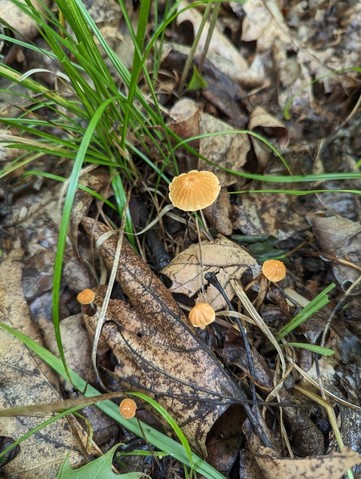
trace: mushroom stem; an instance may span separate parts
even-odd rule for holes
[[[195,215],[196,221],[196,227],[198,239],[199,256],[199,260],[201,271],[200,277],[201,283],[202,298],[205,294],[204,280],[203,273],[203,264],[202,251],[201,238],[199,224],[198,217],[199,216]]]

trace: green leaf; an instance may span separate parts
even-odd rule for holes
[[[81,468],[75,470],[71,468],[68,457],[67,457],[58,474],[57,479],[100,479],[139,479],[143,477],[150,477],[142,472],[133,472],[119,475],[114,473],[112,470],[112,463],[114,454],[118,446],[115,446],[104,455],[93,461]]]
[[[280,330],[276,336],[276,339],[279,340],[283,338],[307,320],[313,315],[329,303],[329,299],[328,294],[336,285],[332,283],[327,287],[320,293],[306,306],[298,313]]]
[[[330,356],[334,354],[333,350],[329,348],[323,347],[317,345],[305,343],[292,342],[288,342],[283,344],[281,342],[281,347],[285,347],[289,346],[302,349],[308,350],[317,354],[323,355],[326,356]]]
[[[187,91],[192,91],[202,89],[207,87],[208,85],[206,81],[201,75],[199,71],[198,71],[196,67],[194,67],[192,77],[187,88]]]

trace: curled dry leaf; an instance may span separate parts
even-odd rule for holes
[[[259,452],[256,456],[257,462],[264,474],[265,479],[298,479],[301,477],[305,479],[340,479],[346,471],[356,464],[361,462],[361,456],[356,452],[346,447],[340,452],[335,452],[326,456],[318,456],[302,458],[279,458],[272,455],[273,451],[267,448],[260,448]]]
[[[124,240],[116,277],[130,303],[119,300],[110,300],[102,335],[110,346],[117,360],[117,365],[114,372],[125,390],[135,389],[156,395],[159,402],[168,410],[183,429],[193,446],[204,454],[206,434],[215,421],[228,407],[221,400],[226,397],[230,398],[245,399],[245,393],[236,386],[207,346],[199,339],[174,300],[170,292],[143,261],[137,256],[129,245]],[[112,268],[117,241],[117,237],[113,235],[101,243],[99,250],[108,268]],[[103,234],[110,231],[106,226],[89,218],[85,218],[82,224],[87,233],[97,241]],[[104,288],[97,288],[94,303],[97,312],[92,316],[83,314],[89,329],[94,330],[104,294]],[[245,403],[244,408],[252,415],[249,406]]]
[[[280,147],[283,148],[287,147],[289,140],[289,133],[287,128],[278,119],[271,115],[265,110],[262,107],[258,106],[253,111],[250,116],[249,129],[254,130],[260,128],[268,133],[268,135],[273,136],[277,141]]]
[[[312,226],[315,235],[320,245],[323,252],[328,254],[335,258],[347,261],[361,267],[361,258],[360,254],[361,248],[361,229],[360,225],[344,218],[338,217],[324,217],[317,215],[308,215],[307,219]],[[356,281],[360,275],[359,271],[351,267],[334,262],[332,266],[333,272],[338,282],[343,289],[347,289],[350,285]]]
[[[170,289],[173,293],[181,293],[191,297],[195,296],[200,291],[203,280],[202,273],[211,272],[215,272],[220,283],[225,290],[230,300],[232,300],[235,294],[233,289],[230,283],[230,279],[239,279],[247,269],[251,269],[254,277],[259,273],[259,267],[256,261],[245,249],[225,238],[220,237],[212,241],[201,241],[203,269],[200,263],[199,254],[199,248],[198,244],[194,244],[175,257],[167,267],[162,270],[162,273],[169,277],[172,281],[172,285]],[[211,284],[207,289],[203,299],[213,307],[216,311],[226,307],[226,303],[218,291]]]
[[[247,437],[250,448],[257,463],[263,473],[262,479],[298,479],[301,477],[307,479],[340,479],[346,471],[356,464],[361,463],[361,455],[345,446],[341,452],[334,452],[328,455],[323,455],[301,458],[285,458],[281,457],[272,449],[261,446],[258,438],[253,432],[248,421],[245,421],[243,428],[244,433]]]
[[[236,80],[240,80],[248,69],[247,63],[236,48],[227,37],[220,32],[216,27],[213,31],[208,51],[208,55],[217,54],[223,59],[223,63],[230,63],[233,67],[232,72],[226,72],[232,74],[232,78]],[[187,21],[191,23],[193,27],[195,36],[197,33],[202,21],[202,16],[200,12],[194,8],[189,8],[184,11],[184,7],[189,6],[188,2],[181,1],[178,9],[179,13],[177,17],[177,23],[180,24]],[[209,28],[209,23],[207,22],[203,30],[197,47],[196,54],[200,54],[204,48]]]

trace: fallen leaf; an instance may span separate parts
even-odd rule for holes
[[[6,20],[6,25],[8,25],[15,30],[15,38],[25,39],[23,38],[32,39],[38,34],[38,28],[36,22],[20,8],[20,7],[10,0],[0,0],[0,18]],[[33,6],[39,11],[43,10],[44,6],[48,5],[48,2],[34,1]],[[24,0],[20,0],[19,3],[26,6],[26,2]]]
[[[356,464],[361,463],[361,455],[345,446],[341,452],[334,452],[328,455],[299,458],[289,458],[279,457],[274,450],[261,445],[258,438],[252,430],[248,421],[246,420],[243,426],[243,430],[246,436],[255,460],[262,471],[264,479],[298,479],[301,477],[307,479],[338,479],[342,478],[346,471]]]
[[[260,453],[255,455],[255,459],[262,470],[266,479],[298,479],[301,477],[304,479],[340,479],[346,471],[356,464],[361,462],[361,456],[356,452],[345,447],[341,452],[335,452],[326,456],[319,456],[303,458],[279,458],[272,455],[272,450],[260,447]]]
[[[308,215],[307,218],[312,226],[315,235],[321,247],[322,251],[331,255],[335,258],[353,263],[360,268],[361,264],[360,249],[361,251],[361,228],[359,223],[356,223],[341,217],[324,217],[317,215]],[[335,262],[332,266],[333,272],[337,281],[343,289],[346,289],[359,278],[360,274],[359,270]]]
[[[276,38],[281,38],[285,41],[290,42],[290,36],[282,15],[279,10],[278,2],[274,0],[269,0],[266,4],[261,0],[249,0],[243,5],[244,11],[246,15],[243,22],[242,29],[242,41],[247,42],[257,41],[257,51],[261,51],[261,52],[270,48]]]
[[[222,186],[227,186],[236,182],[237,177],[221,170],[225,168],[241,171],[247,160],[247,155],[251,147],[249,137],[245,134],[240,134],[228,124],[208,114],[202,114],[200,122],[200,134],[218,133],[225,132],[230,132],[227,134],[222,134],[201,138],[200,144],[199,153],[208,159],[211,163],[200,161],[200,168],[212,171],[216,170],[218,176]]]
[[[105,454],[81,468],[73,470],[67,458],[58,475],[57,479],[97,479],[100,477],[103,479],[140,479],[144,477],[149,478],[150,476],[141,472],[135,472],[123,474],[117,474],[112,471],[112,462],[116,451],[119,445],[115,446]]]
[[[225,290],[230,300],[234,298],[235,294],[233,288],[230,283],[230,279],[239,279],[246,270],[251,269],[253,276],[256,276],[260,271],[256,261],[244,248],[223,237],[220,237],[212,241],[201,241],[203,267],[201,266],[199,248],[199,244],[193,244],[174,258],[168,266],[162,270],[162,273],[169,277],[172,282],[170,289],[173,293],[182,293],[189,297],[193,297],[201,291],[204,273],[215,272],[220,283]],[[227,307],[225,301],[219,292],[211,285],[206,289],[204,298],[216,311]]]
[[[223,62],[227,62],[233,66],[232,71],[226,72],[235,80],[239,80],[248,69],[247,63],[229,39],[219,31],[217,27],[213,31],[208,50],[208,55],[217,54],[223,59]],[[202,21],[202,16],[200,12],[194,8],[189,8],[186,10],[180,11],[190,4],[182,0],[179,5],[179,13],[177,17],[177,23],[180,24],[187,21],[192,24],[194,31],[194,35],[198,35],[197,34]],[[199,40],[196,51],[197,56],[201,53],[204,48],[210,23],[206,22]]]
[[[193,446],[204,454],[206,453],[205,443],[206,435],[215,421],[228,407],[222,401],[227,398],[245,399],[245,394],[233,382],[214,355],[195,333],[169,291],[135,253],[127,243],[123,242],[121,255],[117,272],[117,278],[130,304],[120,300],[110,300],[107,315],[108,322],[104,324],[102,333],[120,363],[114,370],[123,387],[141,390],[151,394],[155,394],[160,404],[164,406],[182,428]],[[108,268],[112,268],[117,241],[116,236],[112,235],[101,243],[99,250]],[[106,233],[110,231],[106,226],[89,218],[85,218],[82,223],[85,231],[97,241]],[[96,315],[86,314],[83,317],[93,331]],[[98,288],[94,303],[98,312],[102,302],[102,292]],[[248,414],[252,414],[247,403],[243,405]]]
[[[250,116],[249,129],[254,130],[260,129],[266,131],[268,135],[274,137],[278,143],[281,148],[287,147],[289,140],[289,134],[287,129],[284,124],[275,117],[271,115],[262,107],[258,106],[252,112]],[[254,137],[251,139],[254,140]]]

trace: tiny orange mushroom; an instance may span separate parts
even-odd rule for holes
[[[137,404],[136,403],[133,399],[129,398],[124,398],[121,402],[119,406],[119,411],[122,417],[126,419],[130,419],[134,417],[136,413],[137,408]]]
[[[169,197],[174,207],[184,211],[194,211],[201,210],[212,204],[218,197],[221,187],[218,177],[213,173],[209,171],[204,171],[192,170],[187,173],[180,174],[179,176],[174,177],[169,186]]]
[[[77,300],[80,304],[85,305],[91,304],[94,300],[95,298],[95,294],[93,290],[89,289],[84,289],[84,290],[80,292],[77,296]]]
[[[203,302],[199,302],[190,310],[189,315],[189,319],[193,327],[198,327],[201,329],[205,329],[205,327],[215,321],[215,311],[212,306],[207,303]]]
[[[286,274],[286,268],[283,262],[278,260],[274,260],[270,259],[265,261],[262,266],[262,272],[265,278],[272,282],[277,282],[281,281],[285,278]]]

